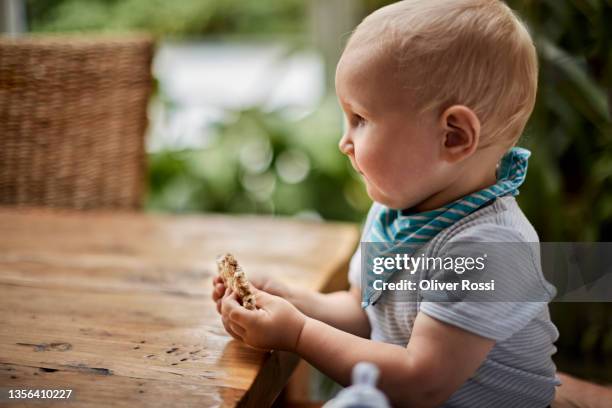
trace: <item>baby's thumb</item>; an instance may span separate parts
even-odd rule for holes
[[[263,290],[254,288],[252,290],[254,294],[256,301],[256,305],[258,308],[262,308],[266,306],[274,296],[274,295],[271,294]]]
[[[271,294],[270,287],[270,282],[269,278],[265,277],[266,276],[255,274],[251,275],[249,275],[249,282],[251,287],[256,289],[269,291]]]

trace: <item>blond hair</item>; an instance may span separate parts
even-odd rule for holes
[[[535,47],[525,25],[506,4],[499,0],[404,0],[379,9],[364,19],[352,35],[347,46],[362,45],[392,58],[402,78],[408,78],[403,86],[414,93],[415,107],[419,113],[433,109],[441,113],[448,107],[455,104],[465,105],[474,111],[481,121],[481,143],[488,144],[498,141],[512,147],[518,140],[533,109],[536,96],[538,67]]]

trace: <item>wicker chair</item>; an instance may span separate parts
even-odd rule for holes
[[[145,164],[144,137],[147,121],[146,112],[148,99],[152,88],[151,64],[153,44],[149,37],[135,36],[127,38],[56,36],[52,37],[0,37],[0,205],[41,206],[86,209],[94,208],[137,209],[141,207],[144,192]]]

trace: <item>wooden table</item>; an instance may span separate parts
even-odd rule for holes
[[[269,273],[287,281],[317,290],[330,290],[343,280],[349,258],[359,239],[356,226],[251,216],[170,216],[128,213],[0,209],[0,391],[0,406],[23,406],[25,402],[7,402],[7,389],[72,389],[71,406],[268,406],[279,393],[299,359],[291,353],[256,351],[231,338],[224,330],[211,299],[211,276],[216,272],[214,260],[217,255],[228,251],[234,253],[249,273]],[[31,406],[66,406],[66,400],[29,401]]]

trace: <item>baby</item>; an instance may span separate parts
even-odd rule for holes
[[[513,199],[525,177],[529,151],[514,147],[534,106],[537,87],[537,58],[528,30],[501,0],[404,0],[378,10],[366,18],[352,34],[336,70],[336,93],[346,116],[346,130],[338,145],[362,177],[373,202],[361,241],[405,244],[412,247],[446,248],[459,241],[504,243],[504,248],[512,248],[511,243],[538,243],[538,235]],[[394,405],[418,407],[440,406],[459,407],[545,407],[551,403],[558,382],[551,358],[558,332],[550,320],[547,304],[555,289],[543,279],[538,253],[529,251],[513,253],[501,263],[490,262],[486,274],[525,293],[541,292],[545,296],[534,301],[513,301],[492,296],[489,302],[440,302],[421,292],[399,303],[390,293],[366,287],[359,249],[352,258],[349,272],[350,290],[324,295],[286,286],[270,278],[255,279],[257,310],[242,308],[233,293],[216,278],[213,296],[227,332],[255,348],[291,350],[341,384],[349,384],[352,366],[361,361],[374,362],[381,371],[379,385]]]

